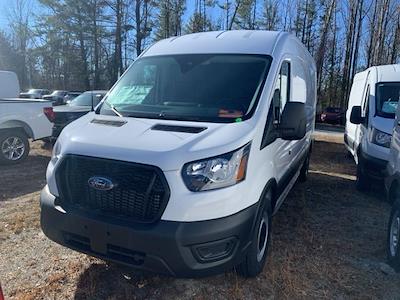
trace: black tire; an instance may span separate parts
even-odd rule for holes
[[[309,167],[311,153],[309,151],[300,171],[299,177],[299,181],[302,182],[306,182],[308,177]]]
[[[26,159],[29,153],[30,149],[28,138],[24,132],[20,130],[9,130],[11,131],[0,132],[0,164],[15,164],[21,162]],[[10,151],[7,151],[9,146],[16,147],[11,151],[18,151],[10,157]],[[14,140],[16,141],[15,145],[12,145]]]
[[[398,272],[400,272],[400,201],[398,198],[397,201],[393,204],[388,226],[387,245],[387,253],[388,263]]]
[[[267,258],[271,237],[271,213],[268,208],[268,205],[271,203],[272,193],[273,192],[269,191],[265,195],[258,214],[252,234],[252,239],[251,244],[245,257],[242,263],[238,265],[236,269],[238,273],[242,276],[246,278],[251,278],[255,277],[262,272]]]
[[[361,159],[359,158],[358,164],[357,165],[356,184],[356,189],[359,191],[364,192],[369,190],[370,186],[370,181],[368,176],[364,173]]]
[[[346,152],[345,157],[348,159],[354,160],[354,158],[351,152],[346,149]]]

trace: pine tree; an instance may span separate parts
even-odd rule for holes
[[[158,24],[158,29],[156,33],[155,38],[157,40],[163,39],[168,37],[181,35],[182,31],[182,17],[184,13],[186,8],[184,0],[160,0],[158,5],[159,12],[157,26]]]

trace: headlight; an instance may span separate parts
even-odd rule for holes
[[[388,148],[390,148],[391,138],[392,137],[391,135],[376,129],[377,128],[373,128],[372,131],[372,138],[371,140],[374,144]]]
[[[230,186],[238,183],[244,180],[246,176],[247,163],[250,150],[250,142],[248,144],[239,149],[229,153],[214,157],[189,163],[185,164],[182,171],[182,175],[185,183],[189,190],[195,192],[220,188]]]
[[[57,141],[54,145],[53,147],[51,160],[53,164],[57,162],[60,157],[61,151],[61,145],[59,141]]]

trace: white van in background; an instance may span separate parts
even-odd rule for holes
[[[6,71],[0,71],[0,99],[3,98],[17,98],[19,97],[20,89],[19,81],[17,76],[14,72]]]
[[[314,128],[316,101],[316,70],[314,60],[300,41],[289,33],[260,31],[226,31],[199,33],[170,38],[155,43],[137,59],[105,97],[94,112],[89,113],[65,127],[55,144],[52,158],[47,170],[47,185],[41,192],[41,224],[43,231],[49,238],[62,245],[106,260],[115,261],[136,268],[182,277],[202,276],[225,271],[235,266],[243,276],[255,276],[263,270],[270,242],[271,217],[277,211],[298,178],[306,180]]]
[[[353,156],[357,165],[357,178],[356,185],[359,190],[365,190],[369,188],[370,184],[370,179],[383,179],[389,157],[389,151],[396,110],[400,94],[400,65],[384,65],[382,66],[375,66],[355,75],[350,95],[346,117],[346,125],[344,138],[346,147]]]

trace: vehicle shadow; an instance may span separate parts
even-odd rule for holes
[[[175,278],[144,272],[134,270],[126,267],[111,263],[97,263],[91,265],[80,275],[76,289],[74,299],[78,300],[85,299],[137,299],[160,298],[167,298],[175,293],[173,290],[169,291],[176,279]]]
[[[271,297],[282,298],[299,298],[299,291],[310,298],[346,298],[350,296],[355,298],[384,297],[387,290],[393,289],[392,283],[388,282],[380,267],[380,263],[385,262],[385,248],[386,230],[389,206],[384,200],[382,191],[378,186],[369,193],[360,193],[355,188],[355,164],[346,154],[343,144],[316,141],[308,181],[304,183],[297,183],[278,212],[273,218],[272,233],[272,242],[268,260],[263,272],[255,279],[242,279],[233,271],[228,271],[224,274],[202,279],[179,279],[148,273],[136,272],[113,264],[95,263],[91,265],[80,274],[74,299],[124,299],[128,298],[141,299],[167,299],[176,298],[185,299],[262,298]],[[400,284],[400,277],[393,278]]]
[[[45,175],[46,173],[46,168],[50,158],[49,156],[40,154],[28,156],[25,161],[14,165],[0,165],[0,202],[8,200],[39,191],[46,183]]]
[[[166,299],[175,298],[190,299],[190,292],[198,298],[221,298],[221,295],[227,296],[227,291],[238,293],[244,297],[257,298],[258,293],[279,298],[296,297],[299,290],[305,289],[308,295],[315,297],[345,297],[347,292],[343,287],[352,285],[351,289],[360,297],[368,295],[368,290],[364,287],[369,286],[379,293],[385,289],[378,280],[376,284],[370,284],[380,271],[376,266],[385,259],[386,218],[382,218],[388,211],[388,205],[374,195],[366,195],[355,191],[354,180],[334,175],[311,173],[306,183],[298,183],[288,196],[282,207],[273,218],[272,241],[269,258],[263,273],[256,278],[248,280],[241,278],[232,270],[224,274],[200,279],[180,279],[132,270],[128,268],[112,264],[96,263],[89,266],[79,277],[74,299],[122,299],[131,298],[138,299],[159,298]],[[364,274],[356,284],[351,278]],[[339,268],[343,278],[337,279]],[[317,285],[319,289],[312,289]]]
[[[347,151],[343,143],[333,143],[325,141],[315,141],[310,163],[310,170],[320,174],[325,174],[338,177],[339,178],[351,178],[354,182],[351,183],[351,187],[355,190],[356,171],[356,165],[352,156]],[[379,197],[377,198],[383,199],[384,192],[384,187],[383,180],[371,180],[370,185],[370,190],[362,194]]]

